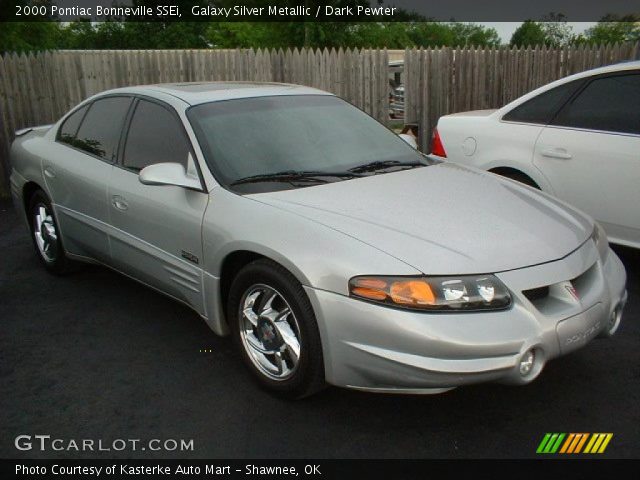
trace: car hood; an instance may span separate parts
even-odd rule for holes
[[[253,199],[304,217],[355,238],[397,258],[426,274],[453,274],[498,272],[542,263],[562,258],[580,246],[592,233],[593,223],[587,216],[546,195],[499,176],[451,163],[443,163],[432,166],[376,175],[311,187],[249,195]],[[320,257],[332,252],[318,252]]]

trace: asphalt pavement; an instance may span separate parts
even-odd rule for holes
[[[228,338],[216,337],[197,314],[170,299],[105,268],[90,266],[63,278],[50,275],[39,264],[24,225],[10,204],[0,204],[0,457],[7,458],[475,458],[536,457],[535,451],[545,432],[610,432],[614,435],[603,456],[609,458],[640,458],[640,251],[616,248],[627,269],[629,298],[621,329],[612,340],[595,340],[585,348],[550,362],[537,380],[528,386],[514,387],[492,384],[464,387],[436,396],[380,395],[330,388],[315,397],[295,402],[280,400],[261,390],[250,378]],[[97,452],[18,450],[13,443],[18,435],[47,435],[64,440],[101,439],[109,446],[116,439],[193,439],[193,451],[149,451]]]

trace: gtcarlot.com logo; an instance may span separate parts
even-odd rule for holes
[[[613,433],[546,433],[543,438],[538,447],[535,453],[542,454],[603,454],[613,437]]]
[[[48,451],[83,451],[100,452],[123,451],[194,451],[194,439],[152,439],[148,440],[134,439],[116,439],[109,441],[101,439],[70,439],[54,438],[50,435],[20,435],[15,438],[14,442],[16,450],[27,451],[33,450]]]

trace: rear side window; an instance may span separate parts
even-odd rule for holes
[[[77,133],[73,146],[111,162],[115,160],[122,127],[131,101],[131,97],[110,97],[97,100],[92,103]]]
[[[123,166],[134,171],[138,171],[151,164],[170,162],[179,163],[187,168],[187,158],[190,151],[190,143],[178,118],[168,109],[154,102],[140,100],[135,109],[127,137],[124,153]]]
[[[585,81],[581,79],[561,85],[552,89],[542,93],[515,108],[503,116],[503,120],[507,121],[540,124],[545,125],[550,123],[556,113]]]
[[[66,143],[71,144],[75,141],[77,132],[80,124],[88,108],[88,105],[85,106],[79,109],[67,118],[59,129],[57,139],[62,142]]]
[[[554,125],[614,132],[640,134],[640,74],[631,74],[606,77],[595,79],[588,84],[579,95],[567,104],[553,121]]]

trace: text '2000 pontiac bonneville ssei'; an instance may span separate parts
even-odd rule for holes
[[[426,157],[371,117],[337,97],[315,89],[293,85],[238,83],[194,83],[143,86],[110,90],[85,100],[54,125],[18,131],[11,152],[11,187],[16,205],[24,212],[38,256],[49,271],[62,274],[77,260],[104,264],[182,302],[200,314],[218,335],[230,333],[250,371],[264,387],[291,398],[310,395],[328,384],[376,392],[436,393],[467,384],[489,381],[525,384],[537,378],[547,361],[587,344],[596,336],[610,337],[618,330],[626,297],[624,268],[600,228],[591,218],[546,194],[492,174]]]

